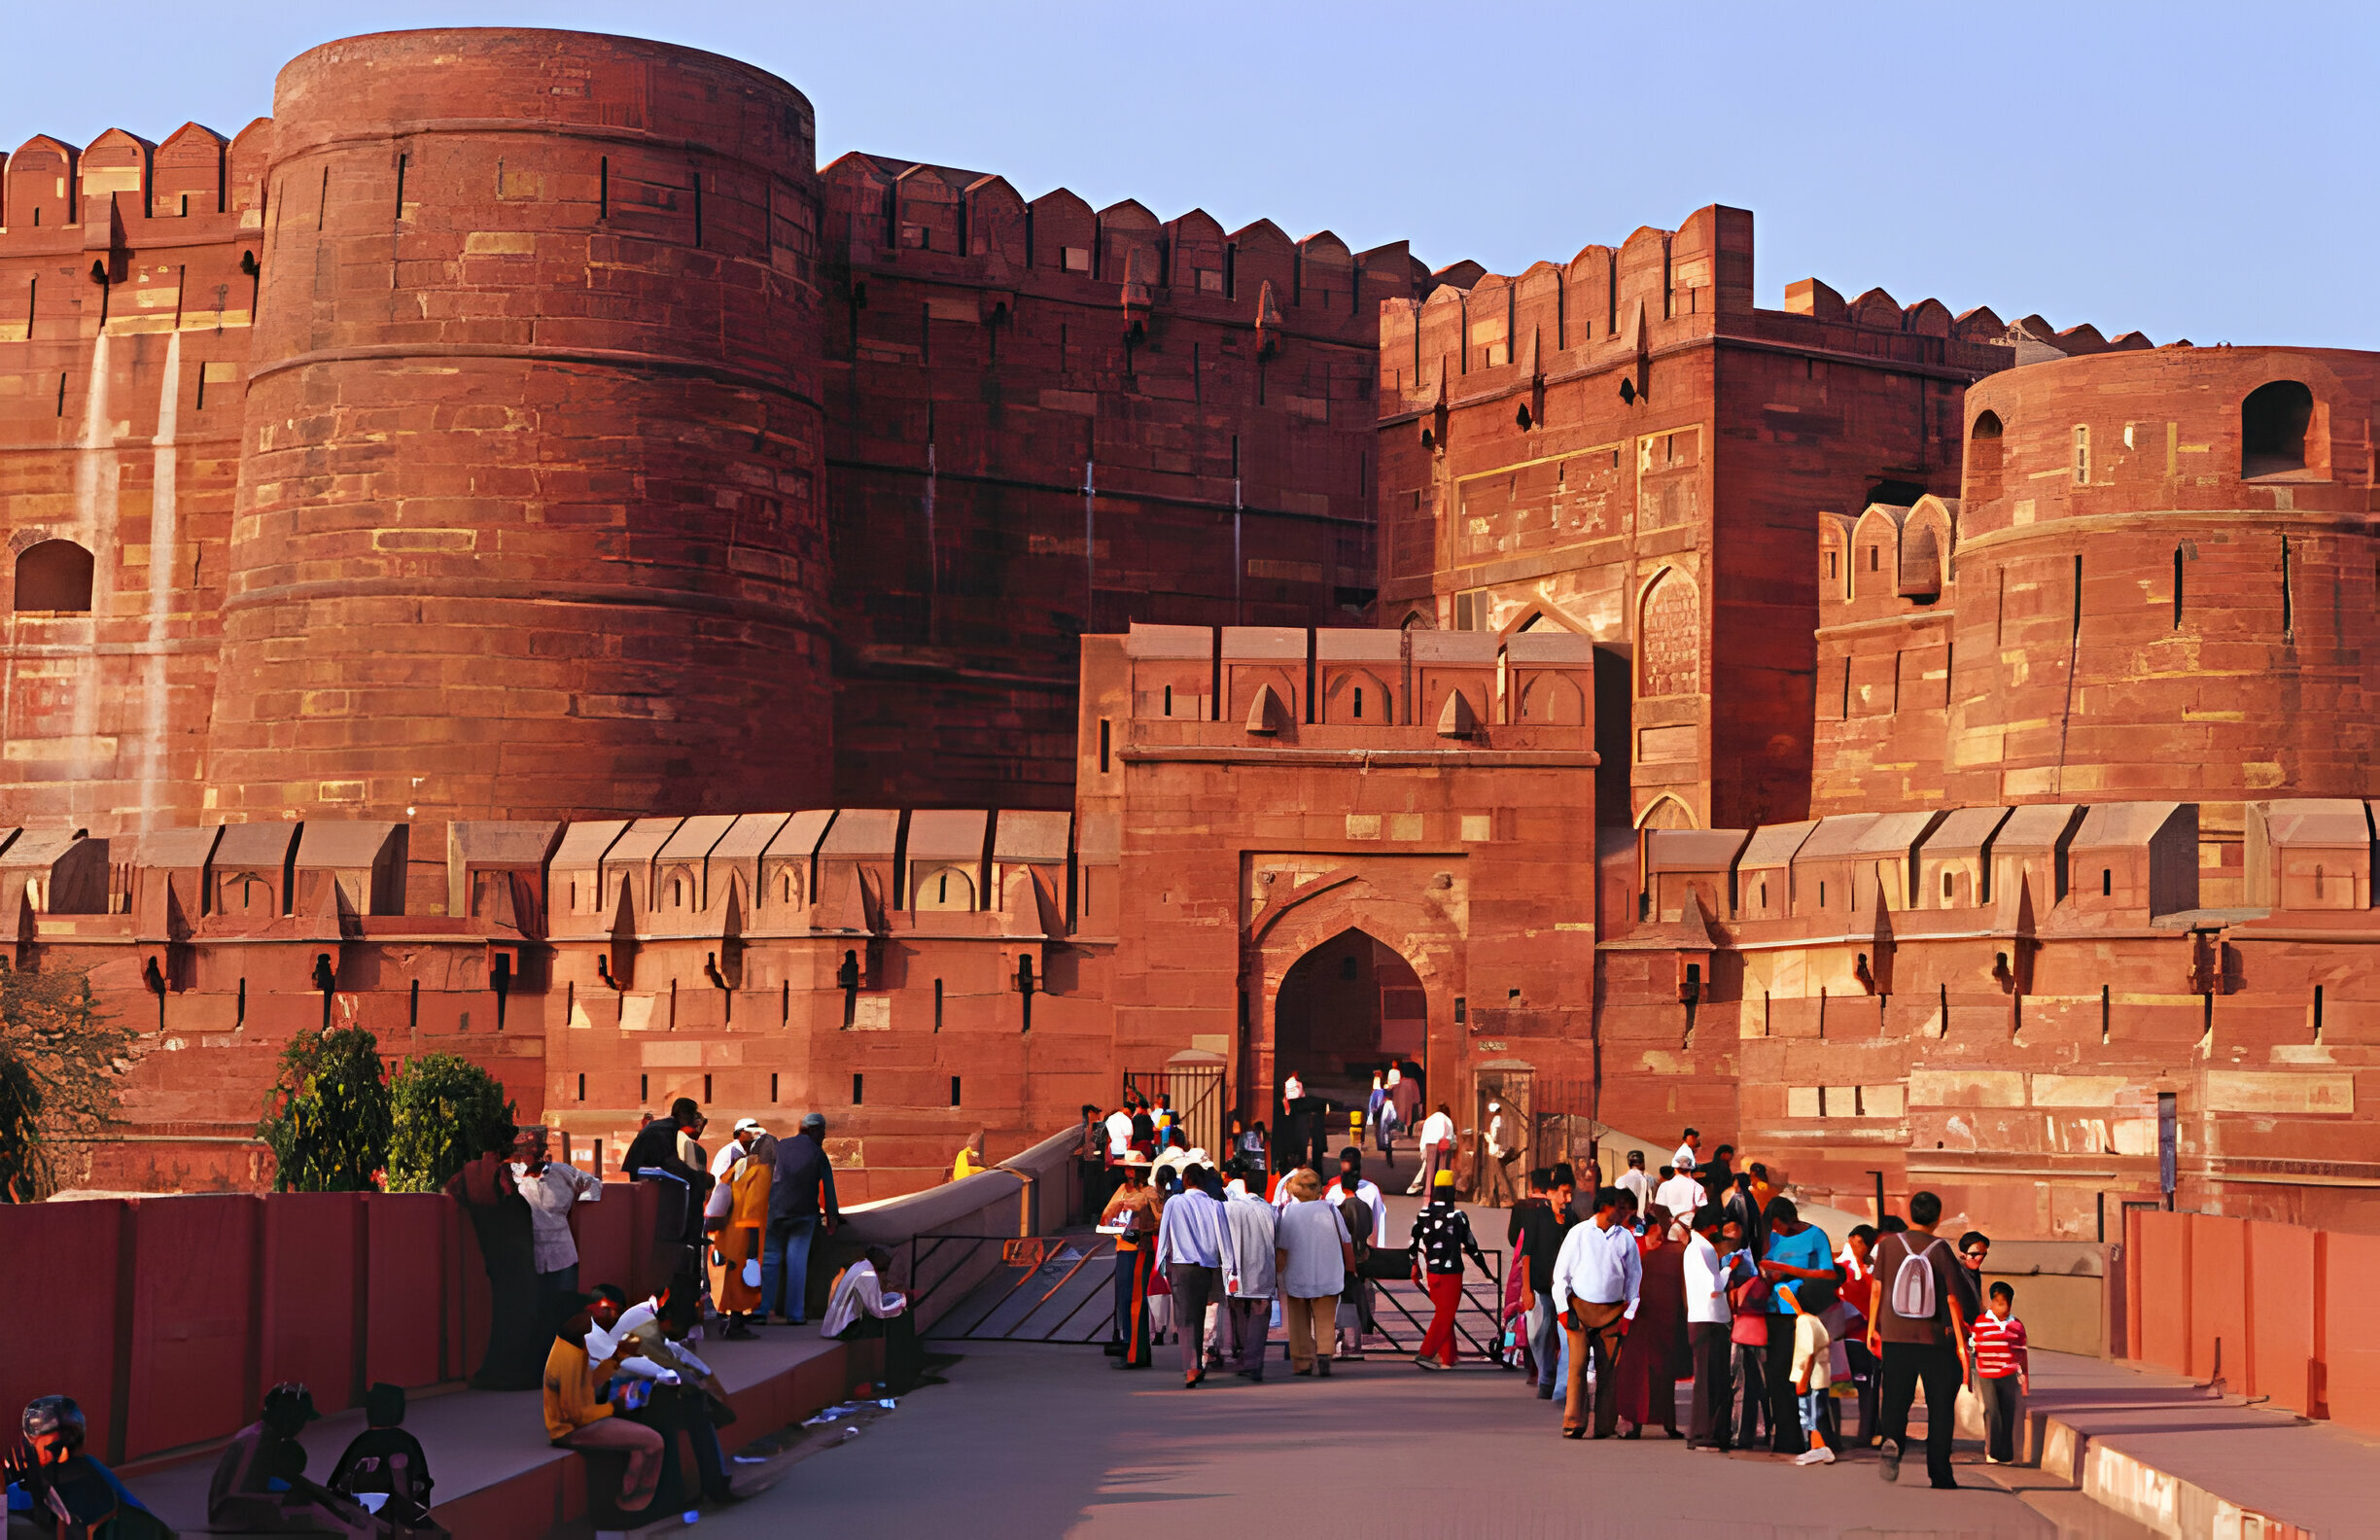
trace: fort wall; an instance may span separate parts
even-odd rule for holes
[[[1372,596],[1373,363],[1380,302],[1413,296],[1424,278],[1400,242],[1357,255],[1327,231],[1294,241],[1266,220],[1230,233],[1198,209],[1164,222],[1131,200],[1097,211],[1064,188],[1028,200],[998,176],[854,153],[825,169],[826,242],[834,290],[826,320],[829,484],[836,590],[838,786],[847,800],[1068,804],[1079,636],[1135,623],[1346,625],[1366,612]]]
[[[260,120],[231,139],[191,122],[157,144],[113,128],[85,148],[45,135],[26,142],[0,168],[0,507],[5,508],[0,612],[0,797],[11,814],[101,830],[139,829],[197,817],[239,451],[243,387],[254,308],[269,121]]]
[[[1617,248],[1591,245],[1565,265],[1539,263],[1516,278],[1450,268],[1420,302],[1385,306],[1381,317],[1382,621],[1494,630],[1552,625],[1592,637],[1607,657],[1606,702],[1604,737],[1605,819],[1687,827],[1794,817],[1807,804],[1817,658],[1808,636],[1813,507],[1865,508],[1872,493],[1957,495],[1964,387],[2034,351],[2109,348],[2093,329],[2012,328],[1987,309],[1954,317],[1934,299],[1905,307],[1878,289],[1848,302],[1814,279],[1789,286],[1783,311],[1753,304],[1753,228],[1749,212],[1712,205],[1671,230],[1641,228]]]

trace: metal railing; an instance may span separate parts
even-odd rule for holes
[[[1077,1345],[1105,1341],[1112,1334],[1113,1238],[1096,1234],[1063,1234],[1054,1236],[1001,1237],[925,1235],[910,1240],[909,1276],[919,1318],[929,1322],[925,1335],[945,1340],[1045,1342]]]

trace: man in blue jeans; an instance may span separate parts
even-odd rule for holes
[[[770,1196],[770,1214],[762,1268],[761,1308],[780,1323],[805,1323],[809,1252],[814,1238],[822,1226],[830,1235],[840,1221],[831,1167],[822,1147],[826,1126],[823,1115],[813,1111],[803,1118],[798,1135],[780,1143]]]

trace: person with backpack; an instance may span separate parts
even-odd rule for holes
[[[1874,1273],[1878,1285],[1869,1319],[1869,1347],[1880,1362],[1879,1426],[1883,1480],[1897,1482],[1915,1390],[1923,1382],[1928,1408],[1926,1454],[1930,1485],[1937,1489],[1956,1489],[1950,1462],[1958,1390],[1966,1376],[1968,1324],[1977,1312],[1968,1273],[1948,1242],[1934,1234],[1943,1208],[1939,1195],[1919,1190],[1908,1198],[1907,1231],[1882,1235],[1876,1246]]]

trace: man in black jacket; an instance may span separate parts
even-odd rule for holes
[[[1556,1171],[1540,1168],[1529,1173],[1530,1196],[1513,1207],[1508,1229],[1508,1246],[1516,1247],[1526,1268],[1524,1298],[1527,1336],[1536,1375],[1536,1393],[1541,1400],[1554,1398],[1565,1337],[1552,1298],[1553,1271],[1563,1238],[1576,1221],[1568,1214],[1572,1191],[1566,1180],[1558,1182]]]
[[[831,1235],[840,1219],[830,1164],[822,1147],[827,1125],[822,1115],[814,1111],[803,1118],[798,1135],[780,1143],[770,1196],[770,1214],[761,1281],[761,1308],[783,1323],[801,1324],[806,1321],[808,1263],[813,1240],[822,1227]]]
[[[655,1271],[677,1290],[700,1293],[698,1265],[702,1241],[702,1213],[714,1180],[703,1167],[689,1164],[681,1153],[682,1141],[698,1138],[706,1122],[693,1099],[682,1097],[673,1102],[669,1115],[644,1126],[623,1155],[623,1168],[632,1180],[656,1182],[662,1189],[652,1241]]]

